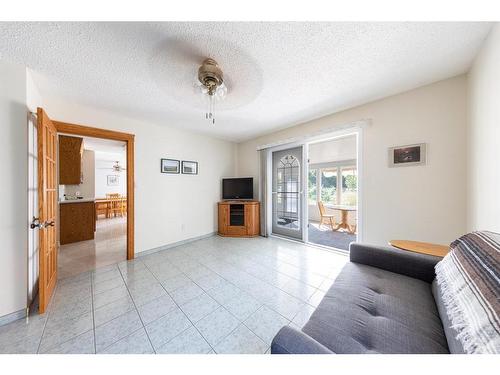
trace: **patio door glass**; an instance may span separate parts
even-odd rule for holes
[[[303,170],[302,159],[303,149],[302,146],[278,151],[272,153],[272,229],[273,233],[302,240],[303,213],[302,206],[303,199],[302,182]]]

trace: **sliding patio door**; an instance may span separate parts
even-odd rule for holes
[[[272,232],[275,234],[302,240],[303,238],[303,184],[302,180],[303,176],[303,146],[272,152]]]

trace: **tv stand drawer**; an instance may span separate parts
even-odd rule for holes
[[[247,230],[246,226],[227,226],[226,232],[228,235],[245,236],[247,235]]]

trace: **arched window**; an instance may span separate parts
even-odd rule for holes
[[[286,155],[280,159],[280,165],[282,168],[289,167],[287,168],[297,167],[297,169],[300,165],[298,160],[295,156],[291,155]]]
[[[295,156],[291,155],[286,155],[280,159],[280,160],[277,172],[277,191],[287,193],[298,193],[300,189],[299,188],[299,181],[300,165],[299,161]]]
[[[300,230],[300,225],[298,220],[299,216],[299,212],[300,176],[300,163],[296,156],[290,155],[285,155],[279,160],[277,168],[277,177],[276,181],[277,187],[277,224],[292,229]]]

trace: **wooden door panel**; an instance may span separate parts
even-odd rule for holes
[[[57,132],[55,127],[42,108],[38,108],[37,112],[38,142],[38,180],[39,218],[41,224],[39,238],[39,310],[41,314],[45,312],[52,296],[57,280],[57,242],[56,233],[57,189],[56,163],[57,157]]]

